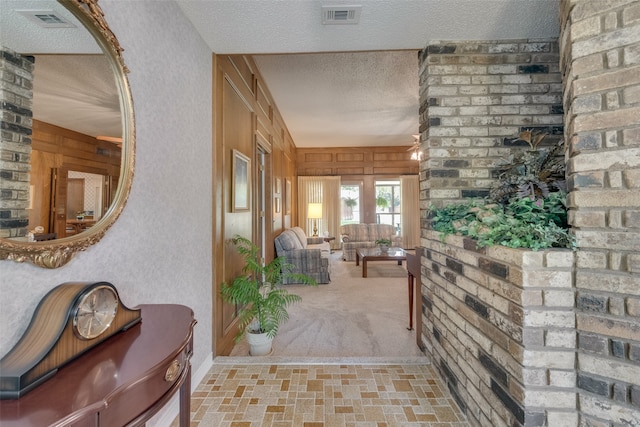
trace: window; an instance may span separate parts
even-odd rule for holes
[[[400,180],[386,180],[384,181],[376,181],[375,185],[376,203],[376,219],[377,223],[394,225],[399,233],[401,221],[401,201]]]
[[[360,183],[343,183],[341,186],[341,225],[355,223],[360,223],[360,205],[361,207],[360,198]]]

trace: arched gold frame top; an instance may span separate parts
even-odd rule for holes
[[[127,76],[128,70],[121,55],[123,50],[114,34],[109,27],[97,0],[57,0],[63,5],[84,25],[102,49],[113,69],[120,102],[123,124],[123,137],[120,178],[114,201],[103,217],[94,226],[79,234],[51,241],[37,242],[22,242],[5,239],[0,239],[0,259],[21,262],[29,262],[41,267],[50,268],[57,268],[66,264],[77,252],[82,251],[97,243],[121,214],[129,195],[134,174],[135,154],[135,127],[133,103]]]

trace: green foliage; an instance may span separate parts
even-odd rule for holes
[[[569,233],[567,229],[567,217],[563,193],[555,192],[545,199],[540,198],[533,200],[527,197],[522,199],[514,198],[504,206],[477,199],[468,200],[462,203],[439,208],[430,208],[431,228],[442,233],[443,240],[449,234],[466,235],[477,239],[479,247],[498,245],[514,248],[527,248],[535,250],[553,247],[575,248],[575,240]]]
[[[286,262],[284,257],[278,257],[269,263],[263,265],[260,255],[260,249],[249,240],[237,235],[232,240],[245,263],[242,270],[242,275],[236,277],[230,285],[223,282],[221,293],[222,297],[225,302],[241,305],[238,318],[240,332],[236,337],[236,341],[240,340],[246,331],[262,333],[266,333],[270,338],[274,338],[278,331],[280,325],[288,320],[289,316],[286,308],[290,305],[301,300],[300,296],[290,293],[281,286],[285,277],[297,279],[300,283],[316,285],[315,280],[307,275],[292,272],[294,266]]]
[[[358,202],[357,199],[349,197],[348,197],[344,199],[345,203],[345,206],[350,207],[354,207],[356,206]]]
[[[565,202],[566,184],[562,141],[554,147],[538,147],[547,134],[535,134],[529,131],[519,133],[517,140],[527,141],[530,149],[513,154],[498,166],[498,182],[491,188],[489,196],[485,199],[472,199],[440,208],[431,207],[429,215],[432,230],[441,232],[443,240],[447,235],[454,234],[470,236],[477,239],[479,247],[501,245],[513,248],[527,248],[535,250],[553,247],[575,248],[575,237],[568,232],[567,214]]]
[[[389,239],[383,238],[379,239],[378,238],[375,242],[376,245],[391,245],[392,243],[393,242]]]
[[[382,208],[386,208],[389,206],[389,202],[387,198],[382,195],[378,195],[376,198],[376,206]]]

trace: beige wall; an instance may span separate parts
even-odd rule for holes
[[[135,175],[129,200],[119,219],[98,244],[77,255],[64,267],[52,270],[6,261],[0,261],[0,355],[6,354],[26,329],[37,303],[54,286],[67,281],[109,281],[117,287],[125,304],[129,306],[152,303],[176,303],[191,307],[198,322],[195,328],[193,364],[195,385],[210,365],[212,348],[212,290],[213,269],[211,248],[213,191],[212,179],[212,151],[211,52],[173,2],[130,2],[99,0],[106,18],[124,49],[124,58],[128,67],[136,118],[137,145]]]

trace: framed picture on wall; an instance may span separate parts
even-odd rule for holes
[[[292,201],[291,199],[292,195],[291,182],[288,178],[285,181],[285,198],[284,202],[285,208],[284,207],[286,216],[287,215],[291,215],[291,205]]]
[[[248,211],[250,208],[250,158],[246,156],[237,150],[234,149],[232,159],[232,211],[237,212]]]

